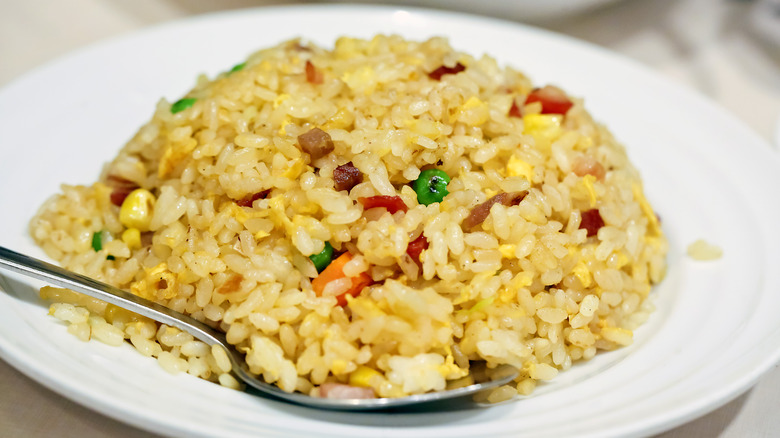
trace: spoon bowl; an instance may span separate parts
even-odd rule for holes
[[[186,332],[210,346],[218,346],[225,350],[231,363],[233,374],[246,384],[269,396],[302,405],[324,409],[350,411],[374,410],[428,403],[476,394],[505,384],[517,377],[518,371],[510,366],[503,366],[490,371],[486,380],[459,388],[395,398],[351,399],[339,399],[315,397],[300,393],[289,393],[276,386],[260,380],[246,369],[244,357],[225,339],[225,334],[193,318],[115,287],[0,246],[0,268],[37,279],[93,297]]]

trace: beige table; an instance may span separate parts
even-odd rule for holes
[[[757,2],[714,0],[626,0],[579,16],[540,24],[544,27],[598,44],[632,58],[710,97],[732,112],[770,142],[775,142],[780,112],[780,43],[773,45],[754,31],[750,15]],[[68,0],[35,0],[13,1],[0,1],[0,87],[33,68],[86,44],[152,24],[215,10],[294,2],[271,2],[259,0]],[[94,437],[105,436],[144,437],[152,435],[100,415],[46,389],[0,360],[0,437]],[[751,390],[725,406],[699,419],[666,433],[663,437],[759,437],[780,436],[780,417],[776,414],[780,401],[780,371],[776,367]]]

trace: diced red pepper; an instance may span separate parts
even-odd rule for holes
[[[460,63],[456,63],[456,65],[452,67],[448,67],[443,65],[431,72],[427,74],[430,78],[438,81],[441,80],[442,76],[449,74],[456,74],[463,71],[467,68]]]
[[[592,209],[590,210],[584,211],[581,213],[582,219],[579,228],[587,230],[587,237],[591,237],[597,235],[598,232],[605,224],[602,218],[598,209]]]
[[[407,247],[406,252],[418,265],[422,265],[421,264],[420,256],[422,251],[428,248],[429,243],[426,237],[422,233],[421,235],[411,242],[410,241]]]
[[[534,102],[540,102],[542,106],[541,114],[558,114],[565,115],[573,105],[573,104],[562,90],[556,87],[548,85],[542,88],[534,89],[527,97],[525,103],[526,105]]]
[[[520,109],[514,100],[513,101],[509,111],[508,114],[511,117],[522,118],[522,113]]]
[[[408,208],[400,196],[396,196],[378,195],[379,196],[363,197],[358,198],[358,201],[363,205],[364,209],[379,208],[386,208],[392,215],[398,211],[408,212]]]

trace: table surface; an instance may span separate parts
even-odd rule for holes
[[[535,25],[591,42],[631,58],[707,96],[727,109],[776,147],[780,144],[780,42],[772,39],[771,34],[780,34],[780,17],[775,19],[773,32],[762,32],[755,20],[762,1],[690,0],[623,0],[573,16],[550,19]],[[0,87],[35,67],[90,43],[157,23],[212,11],[273,4],[304,3],[297,1],[230,0],[144,0],[124,1],[96,0],[28,0],[0,2]],[[95,413],[39,385],[0,360],[0,434],[6,437],[97,436],[148,437],[154,435]],[[780,424],[776,409],[780,404],[780,370],[776,366],[750,390],[716,411],[661,435],[665,437],[750,437],[777,436]],[[775,0],[775,12],[780,10]]]

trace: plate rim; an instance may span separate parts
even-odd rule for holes
[[[149,34],[180,26],[191,26],[216,20],[231,20],[240,15],[271,14],[302,12],[309,14],[317,10],[327,10],[346,9],[369,14],[388,13],[393,11],[404,10],[431,20],[438,21],[451,17],[474,22],[478,24],[499,24],[539,35],[581,49],[596,51],[615,60],[643,71],[679,93],[687,94],[688,98],[704,102],[710,111],[741,130],[740,135],[752,136],[751,142],[765,144],[776,163],[780,162],[776,153],[768,143],[744,123],[707,97],[671,81],[633,60],[616,54],[602,47],[553,32],[527,25],[494,18],[415,7],[406,7],[371,5],[294,5],[292,6],[269,6],[202,14],[161,23],[128,32],[103,40],[92,43],[59,56],[29,71],[5,84],[0,91],[0,102],[8,90],[19,86],[32,78],[42,75],[68,60],[80,56],[85,56],[104,47],[109,47],[123,41],[130,41],[142,34]],[[723,388],[723,394],[714,406],[712,402],[702,402],[701,406],[691,407],[687,415],[678,416],[678,425],[726,403],[746,391],[780,359],[779,349],[762,364],[763,371],[744,378],[745,382],[733,383],[730,388]],[[94,406],[58,390],[57,382],[49,381],[43,373],[35,376],[26,373],[23,364],[13,363],[16,358],[9,360],[7,355],[8,347],[4,339],[0,339],[0,355],[16,369],[42,384],[67,398],[114,419],[127,423],[127,419],[101,406]],[[146,429],[159,434],[160,429]],[[143,427],[136,423],[128,423],[135,427]],[[501,60],[501,64],[507,64],[506,60]],[[664,426],[659,431],[669,429]]]

